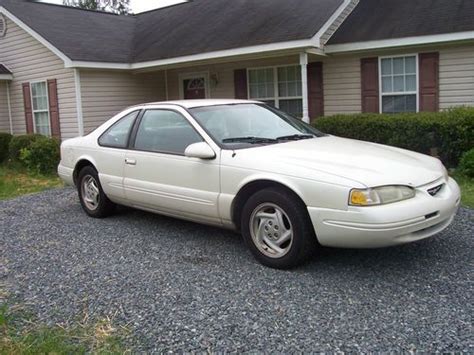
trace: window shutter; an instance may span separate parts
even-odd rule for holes
[[[58,105],[57,84],[57,79],[52,79],[47,81],[48,90],[49,106],[50,115],[51,131],[53,137],[60,138],[60,126],[59,109]]]
[[[421,53],[419,56],[419,110],[424,111],[437,112],[439,108],[439,53]]]
[[[234,76],[235,98],[237,99],[248,99],[247,82],[247,70],[245,69],[236,69],[238,70],[234,70]]]
[[[362,112],[371,113],[379,113],[379,90],[378,67],[378,57],[372,58],[365,58],[361,59],[361,81],[362,103]]]
[[[314,62],[308,64],[307,68],[308,78],[308,93],[309,115],[312,121],[313,120],[324,115],[324,103],[323,80],[323,62]]]
[[[23,93],[24,107],[26,126],[26,132],[29,134],[35,133],[34,132],[33,118],[32,105],[31,97],[30,84],[28,83],[23,83],[22,86]]]

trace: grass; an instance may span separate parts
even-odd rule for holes
[[[125,348],[122,341],[122,337],[128,331],[121,327],[115,327],[109,317],[91,323],[86,316],[82,321],[68,327],[60,325],[48,326],[36,322],[26,308],[20,305],[2,305],[0,309],[0,354],[19,354],[23,355],[36,354],[118,354],[130,353]]]
[[[474,208],[474,178],[470,178],[460,174],[454,174],[453,177],[457,182],[459,185],[461,189],[462,199],[462,204],[466,207],[470,208]]]
[[[43,191],[49,189],[63,186],[62,181],[55,175],[47,176],[37,175],[29,173],[24,169],[13,165],[0,165],[0,200],[11,199],[19,196]]]

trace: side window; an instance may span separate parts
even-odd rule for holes
[[[144,113],[142,118],[136,135],[134,148],[138,150],[157,152],[163,152],[182,155],[187,147],[191,144],[201,142],[202,138],[194,129],[188,121],[180,114],[176,112],[168,110],[149,110]]]
[[[107,131],[100,136],[99,140],[99,144],[102,146],[117,148],[127,148],[128,139],[131,129],[133,125],[134,121],[138,115],[139,111],[134,111],[125,116],[108,129]]]

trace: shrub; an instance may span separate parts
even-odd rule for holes
[[[27,148],[36,140],[44,136],[42,136],[38,134],[26,134],[28,135],[13,136],[13,137],[10,142],[9,147],[9,157],[14,161],[19,161],[20,159],[20,153],[22,149]]]
[[[9,145],[12,138],[12,135],[8,133],[4,133],[0,132],[0,163],[4,161],[8,158],[9,152]]]
[[[461,173],[469,177],[474,178],[474,148],[473,148],[463,154],[461,159],[460,162],[459,169]]]
[[[47,175],[52,173],[55,171],[60,159],[60,142],[56,139],[43,136],[36,139],[27,147],[20,150],[20,160],[28,170],[34,173]]]
[[[474,108],[467,108],[463,107],[436,113],[430,113],[378,114],[337,115],[318,119],[314,125],[323,132],[339,136],[384,144],[411,150],[426,154],[437,153],[445,165],[449,167],[456,167],[462,154],[474,146]]]

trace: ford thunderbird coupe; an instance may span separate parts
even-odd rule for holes
[[[402,149],[327,135],[298,119],[260,102],[239,100],[191,100],[144,104],[131,107],[111,119],[86,136],[67,140],[61,145],[61,161],[57,171],[64,181],[77,187],[80,203],[89,216],[99,218],[109,215],[117,204],[196,222],[234,229],[240,231],[248,248],[262,264],[276,268],[289,268],[304,262],[318,246],[350,248],[374,248],[391,246],[417,241],[438,234],[451,223],[460,203],[460,189],[438,159]]]

